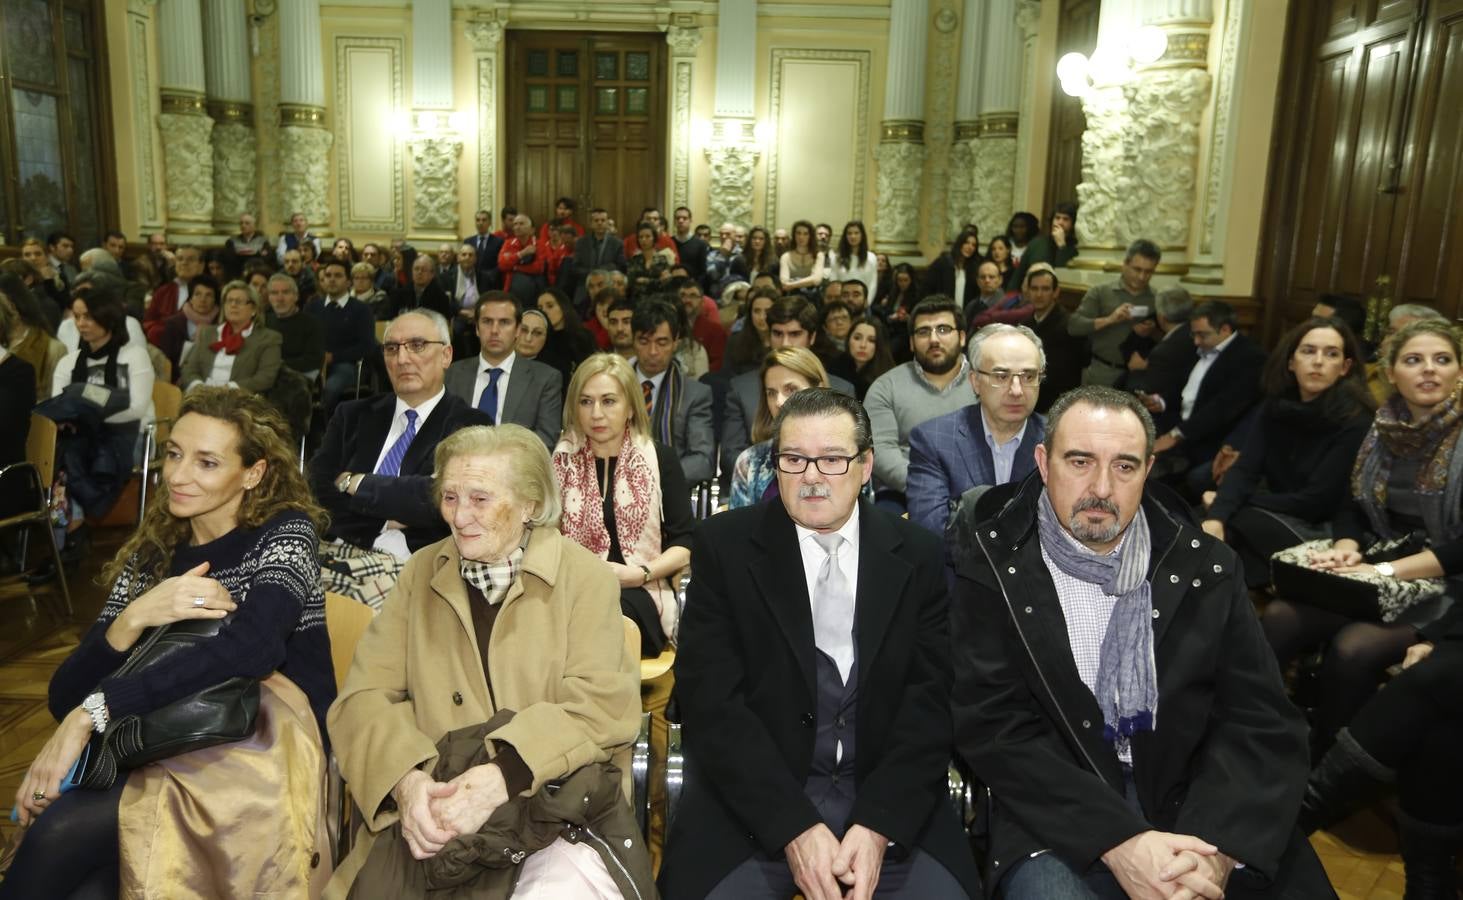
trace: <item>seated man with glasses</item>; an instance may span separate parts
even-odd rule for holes
[[[977,403],[920,424],[911,431],[907,490],[909,519],[942,536],[947,522],[961,502],[972,502],[992,486],[1022,479],[1035,469],[1034,449],[1045,437],[1044,417],[1033,413],[1048,363],[1040,338],[1027,326],[990,324],[972,336],[968,346],[969,382]]]
[[[800,892],[807,898],[871,897],[910,898],[966,898],[980,895],[974,861],[945,792],[952,743],[947,593],[941,574],[941,539],[858,498],[861,487],[871,478],[876,456],[868,417],[856,399],[827,387],[793,393],[783,404],[771,437],[780,497],[706,519],[692,536],[692,579],[680,631],[675,673],[688,775],[668,837],[659,888],[666,900],[772,900]]]
[[[963,312],[952,298],[935,294],[919,302],[910,313],[910,345],[914,358],[876,378],[865,396],[864,404],[874,429],[876,495],[880,506],[904,513],[910,457],[909,437],[915,426],[973,404],[975,399],[962,384],[970,368],[963,354],[965,339]]]
[[[330,524],[320,549],[324,590],[345,594],[377,608],[395,582],[402,566],[413,551],[447,537],[448,531],[431,493],[435,446],[463,426],[494,424],[490,417],[444,389],[444,376],[453,356],[447,320],[435,311],[419,309],[402,314],[387,325],[381,349],[393,393],[340,403],[331,418],[322,445],[309,462],[308,477],[317,500],[329,512]]]

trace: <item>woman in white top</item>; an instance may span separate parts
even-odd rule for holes
[[[223,287],[222,326],[207,325],[200,328],[196,345],[185,361],[179,381],[187,390],[201,384],[241,388],[256,393],[268,392],[274,385],[281,365],[283,339],[281,334],[264,326],[261,304],[255,290],[242,281],[235,280]]]
[[[858,280],[864,282],[866,289],[866,297],[874,298],[878,281],[878,263],[876,255],[870,248],[866,239],[867,233],[862,220],[850,220],[844,227],[831,268],[827,275],[828,280],[837,281]]]
[[[807,288],[815,288],[822,284],[825,275],[823,263],[817,251],[817,246],[812,222],[800,220],[793,225],[790,249],[780,257],[780,283],[784,293],[792,293]]]

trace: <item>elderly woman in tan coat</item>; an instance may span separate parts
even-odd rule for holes
[[[638,661],[627,645],[616,580],[600,560],[556,531],[561,503],[546,448],[532,432],[515,425],[461,429],[437,446],[435,487],[451,536],[414,554],[357,649],[347,678],[326,722],[352,797],[366,820],[351,854],[338,870],[326,896],[411,896],[423,878],[444,877],[434,862],[447,869],[505,831],[515,805],[549,801],[557,792],[541,788],[608,762],[635,739],[640,714]],[[470,896],[557,897],[650,897],[649,860],[637,833],[599,841],[588,829],[570,830],[526,855],[503,887]],[[443,765],[463,745],[481,762],[451,774]],[[615,811],[631,815],[627,801],[614,789]],[[606,858],[605,843],[615,847],[616,858]]]

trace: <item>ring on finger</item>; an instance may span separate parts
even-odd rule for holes
[[[43,790],[37,790],[32,793],[32,800],[38,802],[46,798],[46,792]]]
[[[206,598],[203,596],[195,596],[193,599],[193,607],[203,607],[206,602]]]

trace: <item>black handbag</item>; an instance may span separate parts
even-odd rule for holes
[[[259,679],[239,676],[205,688],[146,714],[126,716],[110,721],[104,733],[92,736],[77,787],[105,790],[113,785],[119,772],[192,750],[242,740],[253,734],[260,701]],[[129,674],[160,663],[215,636],[233,616],[218,619],[187,619],[154,629],[131,653],[114,675]]]

